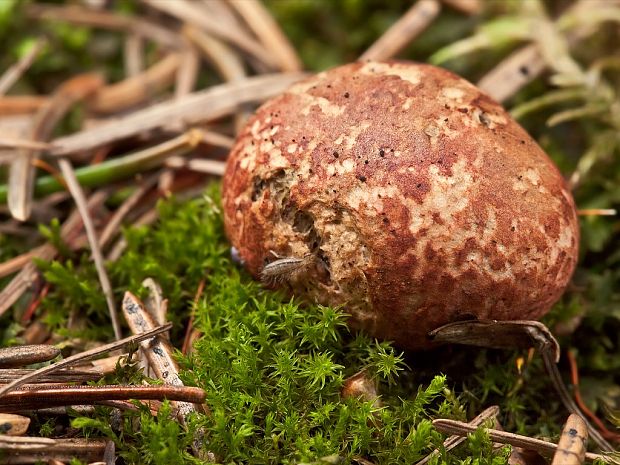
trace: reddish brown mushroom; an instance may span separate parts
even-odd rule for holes
[[[266,265],[280,257],[291,257],[284,284],[295,294],[323,304],[344,306],[352,325],[380,338],[392,340],[402,347],[414,349],[427,347],[426,332],[446,323],[471,318],[507,320],[540,318],[557,301],[568,283],[577,261],[578,225],[574,203],[562,177],[550,159],[502,107],[465,80],[445,70],[422,64],[398,62],[353,63],[310,77],[262,106],[243,129],[229,157],[223,187],[226,232],[251,274],[258,278]]]

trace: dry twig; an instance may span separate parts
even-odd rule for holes
[[[38,363],[46,362],[54,359],[60,354],[60,350],[52,345],[24,345],[4,348],[0,348],[0,369],[20,367]]]
[[[418,0],[406,13],[383,34],[367,51],[363,53],[359,59],[360,61],[371,60],[384,60],[393,57],[406,46],[425,29],[435,18],[441,10],[441,6],[438,0]]]

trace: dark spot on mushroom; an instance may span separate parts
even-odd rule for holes
[[[339,153],[336,151],[334,151],[333,154],[334,157],[337,158],[339,157]]]
[[[420,184],[419,182],[416,186],[417,188],[421,188],[422,186],[421,182]]]
[[[384,217],[382,221],[384,222],[382,223],[389,224],[389,219],[386,217]]]
[[[444,122],[448,122],[449,119],[446,117],[445,119],[444,117]]]
[[[513,226],[510,228],[512,232],[513,232],[517,229]]]
[[[525,144],[526,143],[525,140],[521,140],[520,142],[521,144]]]
[[[462,113],[466,113],[464,114],[468,113],[468,109],[466,108],[458,108],[457,110]]]
[[[483,124],[483,125],[488,127],[490,125],[491,121],[488,116],[485,112],[480,112],[480,114],[478,116],[479,121]]]
[[[385,152],[384,149],[380,149],[379,152],[380,157],[384,157],[385,156]]]
[[[350,95],[349,92],[345,92],[344,95],[345,98],[349,98]]]
[[[361,182],[365,182],[367,178],[363,175],[360,175],[356,177],[358,177],[358,178]]]
[[[529,72],[529,69],[524,65],[523,65],[519,67],[519,72],[524,76],[528,76]]]
[[[366,165],[370,164],[369,163],[369,160],[365,160],[364,163]]]

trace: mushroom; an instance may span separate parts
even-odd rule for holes
[[[352,326],[408,349],[428,348],[427,332],[450,322],[469,319],[522,320],[541,318],[561,296],[574,270],[578,252],[578,224],[574,202],[558,169],[531,137],[498,104],[467,81],[443,69],[424,64],[404,62],[357,62],[323,72],[296,84],[286,92],[261,106],[239,135],[229,157],[222,187],[226,234],[251,274],[258,279],[265,269],[273,286],[282,286],[312,302],[343,307]]]

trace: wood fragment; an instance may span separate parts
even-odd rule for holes
[[[169,342],[162,338],[157,338],[156,340],[142,343],[141,346],[142,351],[149,363],[149,366],[156,375],[158,379],[160,379],[167,385],[175,386],[180,388],[185,386],[178,375],[178,367],[172,353],[172,348]],[[140,334],[157,326],[151,315],[145,308],[142,302],[130,292],[126,292],[123,299],[122,307],[125,318],[131,330],[135,334]],[[182,424],[186,424],[189,415],[197,411],[193,404],[186,402],[171,402],[176,412],[177,417]]]
[[[471,426],[478,427],[488,420],[496,418],[499,413],[499,406],[492,406],[487,408],[469,422],[467,424]],[[452,435],[444,441],[443,446],[446,452],[451,450],[466,441],[466,437],[459,435]],[[424,465],[442,452],[438,449],[435,449],[424,458],[416,463],[415,465]]]
[[[514,446],[536,451],[544,455],[549,456],[555,453],[558,447],[556,444],[546,441],[503,431],[487,428],[483,428],[492,441],[504,444],[509,444]],[[435,419],[432,423],[437,430],[446,434],[465,436],[476,431],[477,427],[458,421],[446,419]],[[600,460],[607,463],[613,463],[608,455],[591,453],[587,452],[585,456],[586,461],[591,462],[595,460]]]
[[[30,419],[26,417],[20,415],[0,413],[0,434],[10,436],[21,436],[25,434],[30,424]]]
[[[29,51],[22,56],[19,61],[12,66],[8,68],[0,78],[0,96],[4,95],[21,77],[33,63],[47,42],[44,38],[38,38]]]
[[[229,3],[245,21],[248,27],[252,30],[268,51],[272,54],[280,69],[284,71],[300,71],[304,68],[295,49],[290,42],[271,14],[259,0],[231,0]]]
[[[215,119],[231,113],[241,104],[249,102],[258,102],[278,94],[305,75],[298,73],[279,74],[256,76],[243,81],[218,85],[203,91],[193,93],[180,99],[166,101],[134,112],[92,129],[87,129],[72,135],[58,138],[52,141],[53,147],[50,154],[59,156],[92,149],[151,130],[164,127],[172,121],[182,120],[186,125],[190,125]]]
[[[148,290],[148,294],[144,300],[144,305],[148,313],[153,317],[156,324],[159,325],[165,324],[167,320],[167,299],[164,298],[162,288],[156,281],[151,278],[147,278],[140,284]]]
[[[391,58],[397,54],[425,29],[426,29],[439,13],[442,8],[438,0],[418,0],[413,6],[360,56],[359,61],[374,60],[383,60]]]
[[[47,386],[35,385],[25,386],[20,389],[11,391],[0,398],[0,412],[12,412],[27,409],[47,408],[57,406],[80,405],[88,405],[102,401],[121,400],[169,400],[173,403],[193,405],[191,403],[199,404],[205,401],[205,392],[201,388],[164,384],[158,385],[134,386],[130,385],[101,385],[93,386],[59,385]]]
[[[60,350],[52,345],[45,345],[24,345],[4,348],[0,348],[0,369],[10,368],[21,367],[28,365],[50,361],[60,355]]]
[[[586,425],[581,417],[575,414],[571,414],[565,424],[559,441],[557,450],[554,455],[552,460],[551,465],[583,465],[585,458],[588,434]]]
[[[89,107],[94,112],[107,114],[123,111],[146,102],[151,98],[171,85],[175,80],[176,74],[182,62],[182,55],[178,53],[171,53],[150,67],[137,75],[131,76],[120,82],[100,88],[88,101]]]
[[[89,360],[105,353],[122,347],[128,345],[134,344],[153,337],[169,330],[173,325],[167,324],[141,334],[132,336],[80,353],[76,354],[46,367],[41,368],[18,379],[0,388],[0,399],[5,395],[27,383],[32,382],[40,377],[70,366],[74,365],[78,362]]]

